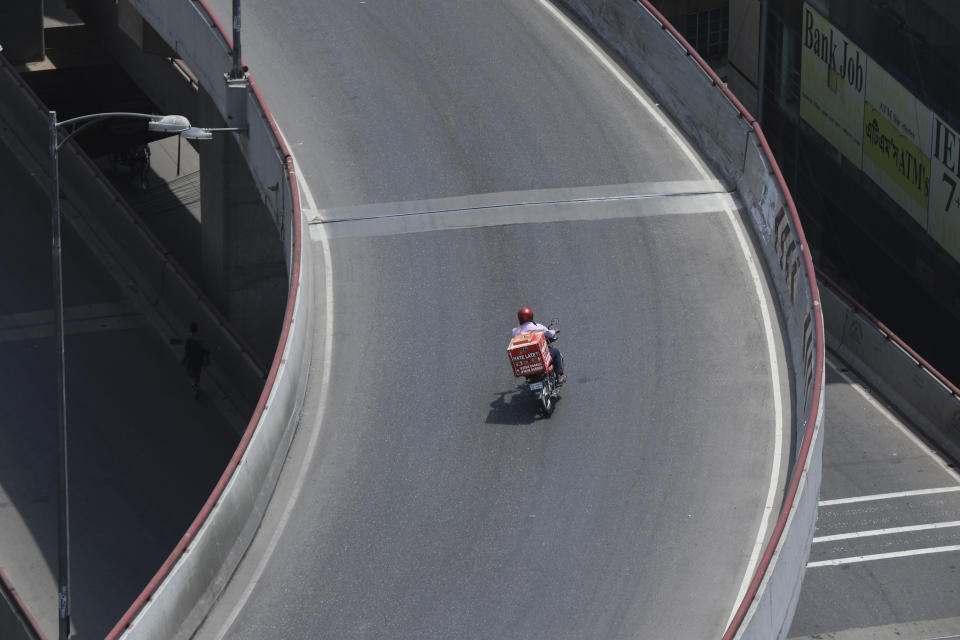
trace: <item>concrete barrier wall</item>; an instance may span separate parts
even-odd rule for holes
[[[203,619],[225,586],[253,538],[271,496],[300,416],[305,382],[309,373],[309,355],[312,349],[312,280],[309,276],[301,279],[293,296],[295,303],[284,326],[280,352],[270,376],[272,381],[261,400],[255,424],[251,425],[224,475],[177,548],[134,604],[107,637],[166,639],[189,637]],[[311,272],[310,253],[304,251],[296,266],[305,276]]]
[[[228,127],[248,127],[246,134],[237,137],[261,196],[282,236],[289,268],[292,264],[293,238],[289,212],[292,205],[290,190],[277,188],[286,182],[286,160],[289,156],[262,97],[257,94],[255,83],[248,87],[229,89],[224,76],[232,67],[231,44],[223,28],[201,0],[182,2],[164,2],[157,0],[129,0],[131,4],[186,64],[222,115]]]
[[[229,90],[223,76],[231,67],[230,49],[225,33],[202,1],[168,2],[161,0],[130,0],[132,4],[190,67],[228,125],[247,128],[237,139],[257,187],[282,240],[288,268],[290,287],[280,340],[256,409],[235,453],[210,497],[176,548],[145,589],[107,637],[170,639],[190,636],[208,612],[252,541],[273,491],[298,422],[309,376],[313,334],[313,270],[308,246],[302,242],[302,216],[292,160],[252,78],[244,85]]]
[[[899,338],[827,278],[821,276],[825,326],[828,346],[848,364],[928,438],[955,460],[960,460],[960,390],[935,370]]]
[[[767,640],[786,637],[795,610],[815,524],[821,472],[824,366],[823,322],[813,268],[794,204],[759,126],[697,54],[646,0],[555,0],[576,15],[626,61],[640,81],[729,187],[735,189],[775,292],[787,342],[794,402],[794,440],[797,444],[785,501],[757,570],[724,638],[752,638]]]
[[[190,0],[172,2],[157,0],[129,0],[131,4],[189,67],[217,106],[225,106],[227,102],[227,88],[223,74],[230,71],[232,64],[231,48],[223,30],[211,13],[207,11],[202,1]],[[226,116],[225,107],[221,112]]]

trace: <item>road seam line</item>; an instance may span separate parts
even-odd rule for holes
[[[325,225],[337,223],[344,223],[436,214],[457,213],[518,207],[530,207],[566,204],[585,204],[650,199],[711,196],[720,195],[730,195],[730,191],[701,191],[697,192],[681,192],[658,194],[631,194],[615,196],[603,196],[537,201],[527,201],[435,209],[427,209],[409,212],[388,213],[351,218],[339,218],[329,219],[315,218],[308,221],[309,225]]]

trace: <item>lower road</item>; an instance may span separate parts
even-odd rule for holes
[[[195,401],[177,352],[169,343],[170,335],[161,335],[132,297],[68,223],[63,225],[67,421],[68,433],[71,555],[71,621],[75,640],[103,639],[167,557],[208,496],[237,443],[237,425],[222,415],[208,393]],[[4,233],[0,234],[0,424],[0,564],[47,638],[57,637],[57,564],[56,343],[51,301],[50,198],[4,144],[0,144],[0,200],[3,204]]]
[[[960,478],[955,465],[945,460],[877,399],[838,361],[827,368],[827,426],[824,445],[824,469],[818,522],[798,608],[790,634],[792,640],[863,640],[886,638],[921,640],[960,638]]]
[[[734,609],[780,496],[791,416],[778,324],[738,213],[725,192],[645,94],[543,2],[314,3],[301,0],[244,7],[244,55],[301,168],[318,282],[316,351],[305,414],[281,483],[254,546],[199,636],[239,638],[703,638],[720,636]],[[537,418],[532,400],[511,376],[505,350],[518,306],[531,305],[542,322],[558,315],[569,380],[552,419]],[[229,25],[229,2],[212,3]]]

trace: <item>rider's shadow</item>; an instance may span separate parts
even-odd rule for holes
[[[540,418],[537,409],[537,404],[523,384],[512,390],[497,393],[497,398],[489,404],[491,408],[486,420],[486,424],[507,425],[531,425]]]

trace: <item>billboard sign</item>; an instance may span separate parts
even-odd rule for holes
[[[941,120],[938,116],[933,115],[933,124],[931,175],[929,205],[929,222],[928,231],[933,238],[956,259],[960,262],[960,134]]]
[[[867,55],[809,5],[804,2],[801,30],[801,87],[800,116],[855,165],[859,170],[862,160],[862,141],[867,67]]]
[[[923,104],[890,74],[812,7],[809,2],[804,2],[801,26],[801,118],[875,183],[956,259],[960,262],[960,134]]]
[[[865,98],[862,170],[923,227],[927,228],[927,217],[931,171],[930,145],[933,114],[895,79],[871,59],[868,67]]]

